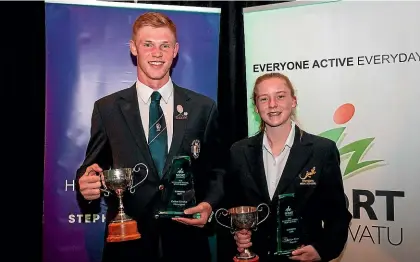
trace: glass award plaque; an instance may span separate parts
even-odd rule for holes
[[[184,214],[184,210],[193,207],[197,206],[194,185],[194,179],[191,166],[191,160],[189,156],[177,156],[172,159],[172,163],[169,172],[168,176],[165,180],[164,187],[161,198],[161,204],[159,209],[155,215],[155,218],[172,218],[176,217],[199,218],[201,214]]]
[[[283,194],[279,195],[277,207],[277,243],[275,255],[284,256],[290,256],[292,252],[301,246],[301,237],[300,218],[297,212],[295,197],[295,193],[290,193],[288,194]]]

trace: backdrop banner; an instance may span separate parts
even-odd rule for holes
[[[94,101],[108,94],[130,87],[137,80],[136,69],[131,58],[128,43],[132,34],[132,24],[139,15],[148,11],[157,11],[168,15],[176,24],[180,50],[171,78],[177,84],[208,96],[216,101],[217,95],[220,9],[210,8],[185,7],[93,1],[51,1],[46,1],[46,126],[44,205],[44,262],[100,262],[104,238],[105,207],[101,214],[90,216],[81,216],[76,200],[74,179],[76,170],[83,161],[90,132],[90,120]]]
[[[253,86],[257,77],[267,72],[282,72],[290,78],[297,92],[297,122],[305,131],[323,136],[335,141],[340,151],[342,171],[348,203],[348,208],[354,217],[350,226],[347,246],[341,258],[341,262],[402,262],[418,260],[418,246],[420,242],[420,207],[419,203],[420,195],[417,178],[420,165],[417,155],[420,147],[418,105],[420,94],[420,24],[420,2],[373,1],[369,2],[348,1],[296,2],[244,9],[247,85],[248,97],[251,97]],[[259,119],[255,116],[253,103],[248,99],[249,135],[253,135],[258,129]]]

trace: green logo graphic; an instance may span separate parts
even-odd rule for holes
[[[361,172],[365,170],[379,166],[378,164],[385,160],[371,160],[363,161],[362,159],[365,154],[369,149],[373,142],[375,138],[371,137],[372,138],[367,138],[358,140],[344,146],[339,149],[340,156],[345,157],[349,157],[348,163],[343,174],[343,178],[348,178]],[[355,111],[355,107],[352,104],[348,103],[342,105],[338,107],[334,114],[334,122],[337,124],[343,124],[348,122],[353,116]],[[329,139],[335,142],[338,146],[340,143],[344,132],[347,127],[338,127],[325,131],[318,135]]]

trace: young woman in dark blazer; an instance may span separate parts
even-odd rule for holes
[[[253,97],[256,111],[261,118],[260,130],[256,135],[237,142],[230,149],[230,168],[225,181],[226,207],[249,206],[257,207],[260,203],[266,203],[271,208],[267,220],[261,223],[256,231],[243,230],[235,232],[234,237],[237,249],[227,256],[225,261],[232,261],[232,256],[238,251],[243,252],[245,248],[249,248],[257,254],[260,262],[301,261],[329,261],[338,257],[344,248],[348,235],[348,227],[352,217],[347,209],[340,165],[340,158],[338,150],[333,141],[302,131],[293,119],[297,101],[294,89],[288,77],[279,73],[269,73],[259,77],[255,83]],[[292,201],[294,217],[299,218],[298,228],[300,239],[297,246],[288,254],[279,255],[278,226],[280,222],[277,210],[285,211],[285,206],[278,208],[280,196],[294,196]]]

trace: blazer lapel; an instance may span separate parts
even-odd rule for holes
[[[256,192],[263,197],[265,203],[269,203],[270,201],[267,182],[265,173],[263,160],[262,151],[263,132],[262,132],[255,136],[249,145],[249,149],[245,151],[246,158],[251,171],[251,175],[256,184],[257,188]]]
[[[174,99],[173,122],[173,133],[171,145],[169,152],[166,159],[164,168],[163,173],[163,177],[165,177],[168,170],[172,163],[172,159],[177,153],[184,139],[184,135],[189,117],[182,114],[185,112],[191,112],[190,103],[189,104],[190,97],[180,88],[174,84]],[[177,108],[180,104],[184,111],[179,113]]]
[[[129,128],[144,158],[149,169],[149,177],[154,178],[159,180],[159,177],[157,173],[155,168],[153,159],[152,159],[146,139],[140,115],[139,107],[137,98],[137,94],[135,84],[120,96],[124,99],[119,102],[121,111],[126,120],[127,125]]]
[[[276,189],[274,196],[276,196],[283,193],[287,188],[294,180],[297,175],[298,175],[302,168],[307,162],[312,153],[312,147],[307,145],[313,144],[309,140],[307,135],[296,125],[295,128],[295,135],[294,142],[284,169]]]

